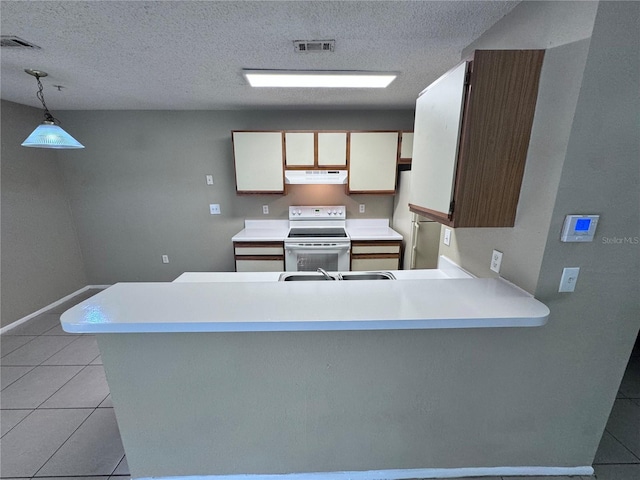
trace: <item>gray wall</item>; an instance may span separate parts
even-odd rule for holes
[[[293,186],[289,195],[236,195],[230,131],[236,129],[385,129],[413,130],[413,110],[401,111],[73,111],[63,112],[66,128],[87,147],[81,152],[70,152],[61,162],[90,284],[109,284],[121,281],[169,281],[186,271],[234,271],[231,237],[242,229],[245,218],[287,219],[287,206],[298,204],[346,204],[348,218],[392,217],[393,197],[370,195],[345,196],[343,186]],[[210,216],[208,208],[209,203],[220,203],[222,216]],[[214,186],[206,186],[205,174],[214,175]],[[358,203],[366,203],[366,214],[358,214]],[[262,205],[270,205],[270,215],[262,215]],[[161,264],[162,254],[169,255],[170,264]]]
[[[451,247],[441,246],[440,252],[457,259],[462,266],[481,276],[490,276],[488,265],[492,247],[504,251],[502,275],[533,293],[551,309],[549,324],[540,330],[539,341],[522,346],[521,358],[528,366],[526,371],[539,390],[550,396],[545,406],[556,428],[583,446],[582,461],[591,461],[605,425],[640,325],[640,189],[638,134],[640,47],[637,29],[640,19],[640,4],[633,2],[599,2],[591,38],[550,49],[545,60],[531,143],[515,227],[511,229],[455,229]],[[474,48],[540,47],[539,42],[522,42],[535,29],[553,37],[555,32],[548,29],[559,9],[575,8],[575,18],[590,18],[583,10],[593,8],[588,2],[562,5],[528,2],[520,5],[474,44]],[[593,213],[602,215],[595,241],[588,244],[565,244],[559,241],[564,215],[573,213]],[[576,293],[557,293],[563,267],[581,267]],[[563,29],[550,44],[568,39]],[[610,243],[614,237],[629,239],[620,243]]]
[[[2,127],[1,174],[1,301],[2,305],[1,326],[5,326],[77,290],[86,284],[79,247],[59,165],[57,151],[20,147],[23,141],[43,119],[42,110],[5,101],[1,102]]]
[[[595,449],[611,408],[640,327],[640,146],[639,142],[640,86],[640,2],[600,2],[560,181],[535,296],[548,305],[551,311],[549,330],[556,348],[548,353],[544,361],[548,366],[563,365],[554,382],[561,401],[583,405],[572,415],[583,424],[582,434],[584,445]],[[569,244],[560,242],[559,237],[565,214],[589,212],[601,215],[595,241],[587,244]],[[563,294],[556,292],[563,267],[581,267],[575,294]],[[559,427],[566,425],[571,420],[561,419]]]

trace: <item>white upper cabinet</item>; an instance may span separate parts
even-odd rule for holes
[[[396,183],[399,132],[350,132],[349,174],[349,193],[386,193],[391,194],[395,193]]]
[[[416,103],[413,145],[413,151],[411,183],[409,203],[435,211],[449,212],[452,197],[457,159],[465,89],[465,77],[468,63],[462,63],[422,92]],[[429,178],[433,181],[424,181]]]
[[[315,134],[312,132],[285,132],[285,161],[287,167],[313,167],[315,164]]]
[[[411,211],[453,227],[513,227],[515,220],[537,99],[538,83],[544,57],[544,50],[478,50],[467,60],[455,67],[424,90],[416,101],[411,183],[409,200]]]
[[[253,132],[233,131],[232,135],[236,180],[236,189],[238,193],[284,193],[284,169],[282,132]]]
[[[285,163],[287,168],[294,168],[324,169],[332,167],[340,168],[346,168],[347,164],[347,132],[307,132],[287,131],[285,134]]]
[[[413,156],[413,152],[414,132],[401,132],[401,142],[399,160],[401,162],[410,163]]]
[[[347,132],[317,132],[317,165],[320,167],[346,167],[347,163]]]

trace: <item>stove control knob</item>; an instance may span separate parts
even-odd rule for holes
[[[298,214],[296,215],[301,215],[302,213],[302,212],[299,208],[296,213]]]
[[[339,215],[342,215],[343,212],[342,209],[339,209],[338,211]]]

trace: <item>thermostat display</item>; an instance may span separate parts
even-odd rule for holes
[[[589,242],[593,241],[594,236],[597,224],[599,219],[599,215],[566,215],[561,236],[561,242]]]

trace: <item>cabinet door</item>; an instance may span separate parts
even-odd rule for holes
[[[399,162],[402,163],[410,164],[413,156],[413,142],[414,132],[401,132],[401,144],[400,149]]]
[[[319,167],[325,167],[340,166],[345,167],[347,164],[347,132],[317,132],[317,163]]]
[[[418,99],[416,105],[413,145],[411,185],[409,202],[414,205],[447,215],[452,201],[456,170],[465,90],[465,78],[468,64],[465,62],[449,72],[425,90]]]
[[[287,167],[313,167],[315,163],[315,144],[313,132],[285,132],[285,162]]]
[[[284,193],[284,178],[282,132],[247,132],[233,131],[232,135],[236,180],[236,189],[238,193],[254,193],[258,192],[271,193]]]
[[[350,132],[349,174],[349,193],[395,193],[397,166],[398,144],[399,132]]]

